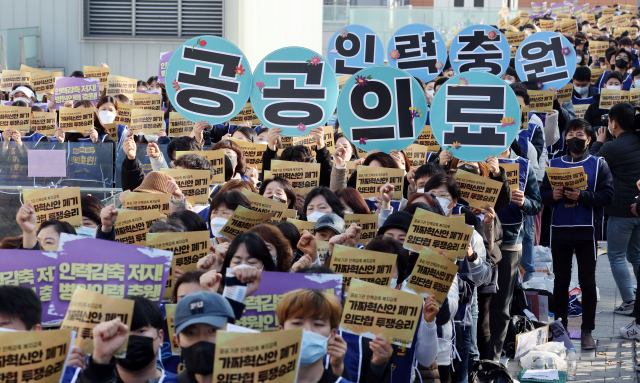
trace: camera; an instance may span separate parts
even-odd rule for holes
[[[604,126],[608,126],[609,122],[608,118],[608,114],[603,114],[601,118],[601,125]]]

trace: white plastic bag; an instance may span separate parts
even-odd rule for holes
[[[535,246],[534,249],[533,256],[534,260],[536,263],[541,262],[550,262],[554,261],[552,259],[551,250],[549,247],[541,246]]]
[[[562,371],[567,371],[567,364],[565,360],[553,352],[531,350],[529,353],[520,359],[521,368],[526,370],[533,369],[534,362],[540,358],[544,360],[544,365],[546,369],[556,369]]]
[[[555,354],[564,360],[566,357],[566,348],[563,342],[549,342],[533,347],[533,351],[540,351],[551,352]]]
[[[524,290],[530,289],[545,290],[552,294],[554,286],[554,281],[549,279],[537,277],[533,277],[528,281],[523,283],[522,286]]]

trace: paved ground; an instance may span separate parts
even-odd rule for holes
[[[577,372],[576,381],[591,382],[615,382],[619,383],[634,382],[640,382],[635,366],[637,343],[619,337],[619,328],[624,327],[634,319],[630,317],[613,314],[613,309],[622,303],[620,296],[611,272],[607,255],[605,254],[598,257],[596,275],[596,279],[600,294],[600,300],[597,307],[596,322],[596,330],[592,333],[598,344],[597,349],[589,352],[580,350],[580,340],[573,340],[578,356]],[[510,360],[507,366],[513,376],[517,377],[520,370],[519,363]],[[574,265],[572,271],[572,280],[577,283],[577,267],[574,258]],[[574,328],[579,330],[579,325]],[[572,328],[571,322],[568,328]],[[633,279],[633,272],[630,270]]]

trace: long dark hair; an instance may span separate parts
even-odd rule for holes
[[[265,271],[278,271],[275,264],[265,243],[260,236],[252,232],[243,232],[238,235],[231,243],[227,252],[221,269],[221,273],[223,277],[221,285],[223,285],[227,270],[230,266],[231,261],[233,257],[238,250],[240,245],[244,244],[247,251],[250,255],[250,257],[260,260],[263,264]]]
[[[308,205],[313,198],[320,195],[324,197],[331,208],[332,208],[333,212],[342,218],[344,218],[344,206],[337,196],[329,188],[322,186],[316,188],[311,190],[307,195],[305,199],[303,211],[299,213],[301,214],[301,219],[307,221],[306,212]]]

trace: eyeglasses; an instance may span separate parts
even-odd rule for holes
[[[443,191],[431,191],[429,192],[435,196],[435,197],[446,198],[450,197],[450,193]]]

